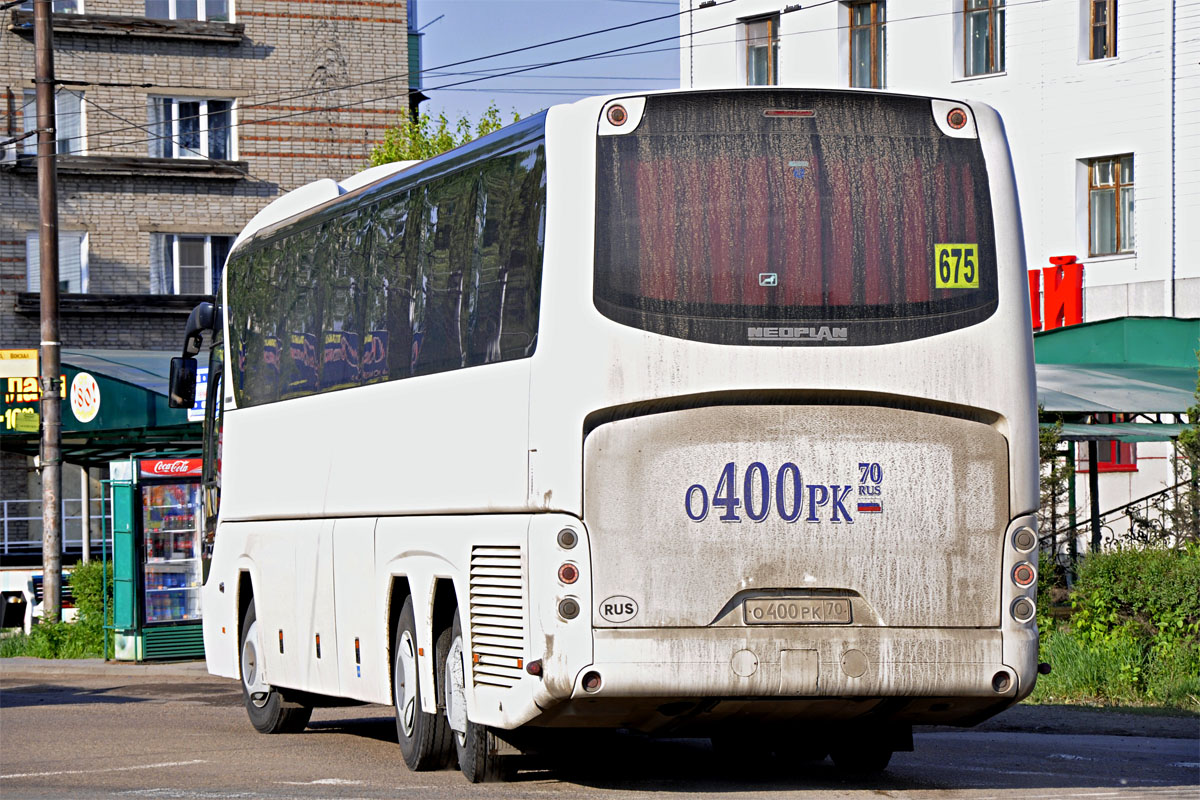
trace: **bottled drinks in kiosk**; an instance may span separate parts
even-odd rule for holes
[[[203,657],[201,587],[203,580],[201,458],[136,458],[111,464],[113,503],[114,622],[116,629],[116,658],[124,660],[154,660]]]

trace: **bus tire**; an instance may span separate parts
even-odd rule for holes
[[[460,770],[471,783],[505,781],[511,776],[510,758],[493,753],[489,745],[488,727],[469,721],[465,700],[467,676],[469,672],[464,650],[459,616],[456,611],[444,658],[445,665],[444,680],[446,721],[452,733]],[[462,730],[454,730],[456,723]]]
[[[268,734],[302,732],[305,728],[312,714],[312,707],[285,700],[281,693],[261,679],[261,667],[263,663],[261,651],[261,638],[258,634],[255,605],[252,599],[243,620],[239,662],[244,702],[249,717],[254,728],[261,733]]]
[[[418,674],[415,618],[411,597],[405,600],[395,631],[395,651],[393,659],[393,683],[397,730],[402,756],[409,769],[415,771],[437,770],[448,766],[453,755],[451,733],[446,717],[439,713],[428,714],[422,711],[421,702],[422,694]]]

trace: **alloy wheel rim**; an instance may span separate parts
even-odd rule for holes
[[[260,708],[266,705],[270,689],[269,685],[262,679],[262,673],[260,667],[261,662],[258,645],[257,628],[257,620],[249,626],[242,646],[241,661],[242,681],[251,701],[255,706]]]
[[[397,672],[397,682],[396,691],[398,715],[404,735],[408,738],[412,736],[415,728],[417,679],[415,649],[410,631],[404,631],[398,645],[400,668]]]

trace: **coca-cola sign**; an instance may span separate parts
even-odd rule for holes
[[[177,459],[167,459],[145,460],[140,461],[140,477],[171,477],[200,476],[202,472],[202,460],[197,458],[179,458]]]

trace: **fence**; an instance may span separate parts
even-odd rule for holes
[[[0,500],[0,516],[3,538],[0,547],[0,556],[30,556],[42,553],[42,499],[18,499],[14,500]],[[83,547],[83,502],[80,498],[62,499],[62,551],[81,551]],[[103,539],[102,512],[102,502],[100,498],[91,498],[90,503],[90,529],[89,534],[90,551],[99,553]],[[111,507],[109,511],[111,524]]]

